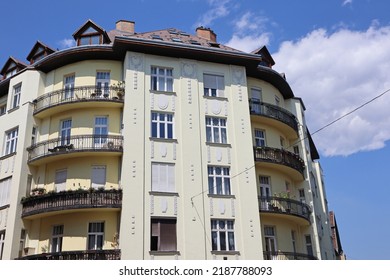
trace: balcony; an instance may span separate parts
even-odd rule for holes
[[[264,147],[254,147],[254,157],[256,162],[270,164],[274,164],[278,165],[283,172],[287,173],[291,176],[296,180],[300,180],[304,178],[304,171],[305,167],[304,162],[298,155],[282,149],[268,147],[262,146]]]
[[[90,153],[103,152],[122,153],[123,149],[123,136],[119,135],[76,135],[64,138],[57,138],[40,142],[28,148],[27,147],[28,155],[28,163],[36,163],[34,162],[43,163],[41,159],[46,159],[45,163],[49,161],[48,158],[58,157],[58,159],[64,158],[68,158],[72,156],[78,156],[78,152]]]
[[[318,260],[317,257],[311,255],[293,252],[287,252],[281,251],[273,252],[265,251],[263,252],[264,260]]]
[[[281,129],[286,130],[286,134],[291,138],[295,138],[299,135],[298,132],[298,122],[296,117],[290,112],[278,106],[262,102],[259,100],[254,99],[250,99],[249,102],[251,115],[264,117],[268,118],[268,121],[273,125],[277,126],[279,125]],[[267,123],[267,119],[262,120]]]
[[[70,89],[63,89],[44,94],[33,101],[34,105],[34,109],[33,114],[38,117],[45,117],[51,114],[61,112],[73,108],[82,108],[87,106],[86,103],[96,107],[102,102],[106,102],[104,106],[109,106],[108,103],[112,106],[122,106],[124,99],[123,100],[124,92],[124,87],[112,86],[101,88],[94,86],[84,86],[82,87],[77,87]]]
[[[294,200],[289,198],[273,197],[259,197],[259,211],[262,212],[274,213],[278,214],[291,215],[300,218],[304,219],[310,223],[310,218],[311,210],[310,206],[302,202]]]
[[[96,250],[74,251],[67,251],[51,253],[47,253],[31,255],[25,256],[18,259],[21,260],[120,260],[121,256],[121,253],[119,249],[113,249],[109,250]]]
[[[122,205],[122,190],[105,190],[83,191],[76,190],[74,191],[66,191],[32,196],[22,199],[22,218],[30,217],[30,216],[53,212],[80,209],[95,209],[99,208],[114,209],[119,209]]]

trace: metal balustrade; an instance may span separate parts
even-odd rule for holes
[[[288,198],[275,197],[269,196],[271,197],[259,197],[259,207],[260,212],[269,212],[285,214],[297,216],[305,219],[310,222],[310,218],[311,210],[310,206],[302,202]]]

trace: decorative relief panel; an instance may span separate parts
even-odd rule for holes
[[[137,124],[137,110],[135,107],[133,110],[133,124]]]
[[[167,213],[168,207],[168,202],[166,198],[161,198],[161,203],[160,201],[161,205],[160,204],[161,208],[161,212],[163,213]]]
[[[151,143],[151,157],[153,160],[154,156],[154,151],[155,147],[154,149],[155,143],[155,142],[151,140],[150,145]]]
[[[223,158],[222,153],[222,152],[221,148],[218,148],[216,151],[216,160],[219,162],[223,161],[222,160],[222,156]]]
[[[192,92],[191,81],[189,78],[187,81],[187,92],[188,104],[192,104]]]
[[[154,214],[154,204],[155,204],[154,200],[154,196],[152,195],[150,195],[150,214]]]
[[[135,178],[136,176],[136,161],[135,160],[131,163],[133,163],[132,166],[132,175],[133,173],[132,177]]]
[[[165,158],[167,155],[168,150],[167,148],[167,144],[165,143],[160,143],[160,153],[161,157]]]
[[[192,115],[190,112],[188,119],[189,129],[192,129],[193,127],[193,122]]]
[[[152,91],[150,94],[150,105],[151,109],[154,109],[154,105],[155,101],[154,103],[155,100],[154,99],[155,95]]]
[[[143,58],[141,55],[137,55],[133,54],[134,55],[131,55],[129,62],[130,63],[129,68],[134,70],[133,77],[133,88],[134,90],[138,89],[138,71],[140,71],[142,67],[143,62]]]
[[[219,200],[219,210],[221,215],[224,215],[225,214],[225,210],[226,210],[225,204],[223,200]]]
[[[210,216],[214,216],[214,211],[213,198],[209,198],[210,206]]]
[[[235,217],[235,199],[231,198],[231,213],[232,217]]]
[[[158,106],[161,110],[165,110],[167,109],[169,105],[169,101],[167,96],[165,95],[159,95],[158,98]]]
[[[213,100],[209,103],[211,103],[211,109],[213,114],[218,115],[220,114],[222,110],[222,106],[220,101],[216,100]]]

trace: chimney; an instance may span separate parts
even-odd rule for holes
[[[124,20],[120,20],[116,22],[116,29],[120,31],[129,33],[134,34],[135,28],[135,22],[133,21]]]
[[[216,37],[217,39],[217,35],[209,28],[206,28],[202,26],[196,29],[196,33],[198,37],[205,38],[203,39],[209,40],[215,43],[217,42]]]

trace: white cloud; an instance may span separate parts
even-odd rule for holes
[[[64,39],[59,42],[59,45],[62,50],[63,49],[72,47],[76,45],[75,40],[73,39]]]
[[[352,4],[353,0],[344,0],[342,4],[342,6],[346,6],[348,4]]]
[[[198,27],[200,26],[209,27],[216,19],[221,18],[227,16],[230,12],[229,5],[231,1],[229,0],[208,0],[208,4],[209,4],[211,8],[204,14],[200,17],[198,21],[195,25]]]
[[[234,34],[232,38],[226,43],[226,45],[241,51],[248,52],[248,53],[256,49],[265,45],[268,45],[270,38],[269,40],[269,35],[268,33],[264,33],[260,35],[252,35],[242,36],[238,34]]]
[[[295,42],[284,42],[277,53],[272,55],[276,63],[275,70],[286,73],[289,82],[296,96],[302,97],[307,109],[306,116],[311,133],[354,109],[390,88],[390,51],[390,26],[382,27],[374,24],[365,31],[354,31],[346,29],[341,29],[329,35],[325,29],[317,29]],[[390,92],[382,97],[365,106],[347,117],[323,130],[313,137],[318,149],[326,156],[342,155],[346,156],[361,151],[367,151],[381,148],[385,145],[385,141],[390,140]]]

